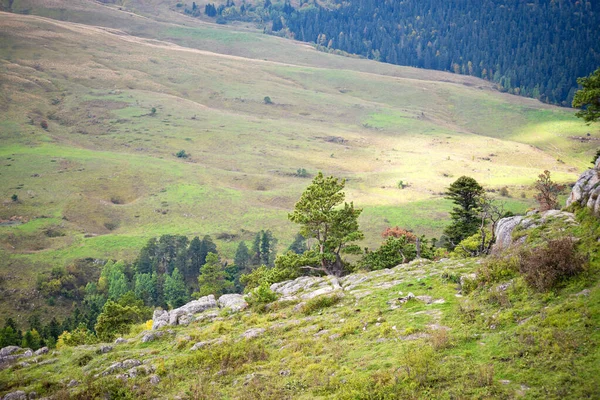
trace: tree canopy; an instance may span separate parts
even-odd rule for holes
[[[600,120],[600,67],[587,77],[578,78],[577,83],[582,86],[582,89],[576,92],[571,105],[576,108],[581,108],[581,111],[577,112],[576,116],[584,119],[588,124]]]
[[[301,226],[300,232],[306,239],[316,239],[317,251],[321,270],[329,274],[339,275],[343,274],[343,262],[340,255],[343,249],[350,250],[356,247],[349,247],[352,242],[363,238],[363,234],[359,229],[358,218],[362,210],[354,208],[353,203],[344,203],[345,195],[344,191],[345,181],[331,176],[325,178],[320,171],[312,182],[305,190],[296,204],[293,212],[288,216],[290,220]]]

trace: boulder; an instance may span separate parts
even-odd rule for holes
[[[35,355],[38,356],[43,355],[48,353],[49,351],[48,347],[42,347],[34,352]]]
[[[156,309],[153,314],[153,324],[152,329],[155,330],[167,325],[168,325],[169,321],[169,312],[161,309]]]
[[[27,396],[25,392],[23,391],[16,391],[7,394],[1,399],[6,400],[27,400]]]
[[[244,332],[242,335],[243,338],[250,339],[260,336],[265,332],[265,329],[263,328],[251,328]]]
[[[513,232],[518,228],[525,233],[519,240],[518,243],[525,242],[527,235],[526,231],[545,224],[552,220],[560,219],[567,224],[577,224],[574,213],[558,210],[549,210],[544,212],[533,211],[524,216],[517,216],[504,218],[499,220],[495,229],[496,241],[493,247],[493,251],[497,252],[507,248],[513,244]]]
[[[128,343],[128,340],[121,337],[120,337],[116,339],[114,343],[117,344],[123,344]]]
[[[8,346],[1,349],[0,350],[0,357],[5,357],[14,353],[21,349],[19,346]]]
[[[232,311],[237,312],[247,308],[248,305],[243,296],[239,294],[226,294],[219,297],[218,302],[219,307],[223,308],[227,308]]]
[[[271,285],[270,289],[281,296],[281,300],[296,300],[300,299],[307,300],[317,296],[339,290],[343,290],[337,277],[333,276],[318,277],[314,277],[300,277],[294,280],[277,283]]]
[[[574,203],[576,203],[584,207],[588,207],[596,216],[600,217],[600,156],[596,161],[594,168],[585,171],[579,178],[573,187],[570,195],[567,200],[566,205],[569,206]]]
[[[142,334],[141,342],[144,343],[150,342],[155,340],[160,337],[165,333],[163,332],[144,331]]]

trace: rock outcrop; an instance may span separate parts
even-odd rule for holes
[[[235,312],[245,309],[248,305],[241,294],[227,294],[219,297],[218,302],[213,295],[206,296],[190,302],[178,308],[168,311],[160,309],[155,310],[153,316],[153,324],[152,329],[155,330],[165,326],[186,325],[194,321],[217,317],[219,313],[206,313],[206,311],[219,308],[228,309]]]
[[[559,219],[562,223],[569,224],[577,224],[574,213],[557,210],[549,210],[544,212],[533,211],[524,216],[516,216],[504,218],[498,221],[495,229],[496,241],[493,248],[494,252],[505,249],[515,242],[513,235],[516,229],[523,231],[523,235],[518,238],[516,242],[521,243],[525,242],[527,235],[527,230],[532,229],[545,224],[553,220]]]
[[[574,203],[577,203],[582,206],[590,208],[596,216],[600,217],[600,156],[596,161],[594,168],[585,171],[580,177],[572,189],[570,196],[568,197],[566,205],[569,206]]]

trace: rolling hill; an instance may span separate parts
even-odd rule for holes
[[[284,251],[297,230],[286,218],[311,176],[320,171],[347,179],[347,198],[364,209],[360,222],[366,236],[363,246],[378,246],[383,228],[398,225],[433,237],[441,234],[450,207],[441,192],[460,175],[471,175],[490,190],[508,186],[507,208],[521,212],[532,205],[530,184],[546,168],[560,181],[572,183],[594,154],[600,132],[574,119],[573,111],[498,92],[488,81],[441,72],[402,67],[319,52],[309,45],[266,35],[248,26],[219,26],[183,16],[167,1],[137,1],[114,5],[85,1],[12,1],[10,11],[0,13],[0,179],[0,247],[3,301],[0,312],[21,318],[42,302],[34,290],[37,273],[83,257],[132,259],[148,238],[171,232],[191,236],[211,234],[224,257],[232,257],[239,240],[250,240],[260,229],[271,229]],[[297,176],[303,167],[310,176]],[[398,189],[400,179],[410,186]],[[175,156],[183,149],[188,158]]]

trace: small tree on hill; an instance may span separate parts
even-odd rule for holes
[[[448,239],[448,248],[452,249],[464,239],[478,232],[479,224],[480,199],[484,192],[483,187],[474,179],[463,175],[450,185],[446,193],[446,198],[452,200],[456,206],[450,212],[452,223],[443,231]]]
[[[353,203],[344,203],[345,193],[342,191],[345,185],[345,180],[341,181],[333,177],[324,177],[320,171],[301,196],[300,200],[296,203],[294,212],[287,216],[291,221],[301,225],[300,234],[309,239],[315,239],[317,243],[317,250],[320,266],[316,268],[328,274],[341,275],[344,271],[344,264],[340,255],[343,250],[355,252],[360,250],[355,246],[351,246],[352,242],[363,238],[363,234],[359,229],[358,218],[362,210],[354,208]]]
[[[560,185],[552,181],[548,170],[546,170],[538,176],[538,179],[535,184],[535,188],[538,192],[535,196],[535,198],[538,202],[540,207],[540,211],[545,211],[553,209],[559,209],[558,196],[564,188],[564,185]]]

